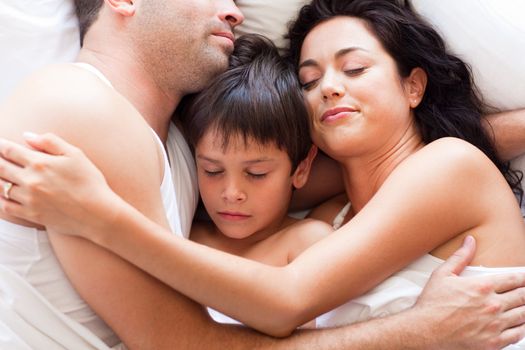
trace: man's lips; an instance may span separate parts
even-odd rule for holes
[[[235,38],[233,34],[230,32],[216,32],[218,33],[214,33],[213,35],[226,38],[230,40],[233,44],[235,42]]]
[[[338,108],[334,108],[330,109],[324,113],[321,117],[321,122],[335,120],[346,115],[347,113],[351,113],[356,112],[356,109],[348,107],[336,107]]]

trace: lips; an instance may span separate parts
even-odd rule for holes
[[[235,38],[233,34],[230,32],[220,32],[212,34],[219,37],[223,37],[228,39],[233,43],[235,42]]]
[[[330,109],[324,113],[321,117],[321,122],[328,121],[332,121],[340,118],[343,117],[348,113],[352,113],[357,111],[356,109],[349,107],[336,107],[338,108],[334,108]]]
[[[250,215],[245,214],[238,212],[234,212],[224,211],[222,212],[218,212],[219,216],[224,219],[226,220],[233,221],[238,221],[247,219],[251,217]]]

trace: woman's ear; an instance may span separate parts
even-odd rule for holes
[[[298,189],[304,186],[308,180],[313,161],[316,157],[318,149],[316,145],[312,145],[305,159],[300,162],[297,167],[292,177],[292,184],[294,188]]]
[[[129,17],[134,15],[135,13],[136,7],[134,1],[135,0],[105,0],[106,5],[113,11],[125,17]]]
[[[416,108],[419,104],[423,98],[425,92],[427,81],[427,75],[425,71],[421,68],[418,67],[411,70],[410,76],[406,78],[406,90],[408,93],[408,101],[411,108]]]

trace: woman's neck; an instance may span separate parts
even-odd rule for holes
[[[360,211],[378,190],[396,167],[408,157],[421,149],[424,145],[419,135],[413,130],[408,130],[399,140],[389,145],[385,145],[373,153],[361,156],[351,157],[339,161],[343,171],[343,176],[346,192],[349,200],[352,204],[352,211],[354,214]]]

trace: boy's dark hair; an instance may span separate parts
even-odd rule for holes
[[[287,152],[294,170],[301,161],[305,159],[311,146],[307,111],[297,77],[292,66],[280,56],[276,47],[268,38],[250,33],[237,39],[228,70],[215,78],[207,88],[193,98],[183,110],[185,125],[185,131],[191,145],[195,147],[207,131],[214,131],[223,138],[222,147],[227,148],[231,137],[241,136],[246,144],[249,138],[262,145],[275,144],[278,148]]]
[[[97,18],[101,8],[104,2],[103,0],[74,0],[76,12],[79,21],[80,43],[82,47],[84,39],[86,34],[90,27]]]
[[[478,147],[488,156],[504,175],[514,192],[523,198],[523,191],[520,184],[523,173],[511,170],[509,163],[505,163],[498,157],[492,139],[483,126],[482,114],[486,107],[478,96],[477,91],[473,83],[470,67],[458,57],[449,53],[443,40],[439,34],[413,11],[409,1],[389,0],[314,0],[302,8],[296,21],[290,25],[288,35],[290,45],[287,57],[293,65],[297,67],[300,57],[301,48],[308,33],[320,23],[337,16],[349,16],[363,20],[385,49],[396,62],[400,76],[407,77],[414,68],[419,67],[426,72],[428,79],[424,96],[419,106],[414,111],[415,121],[423,141],[429,143],[440,138],[450,136],[462,139]]]

